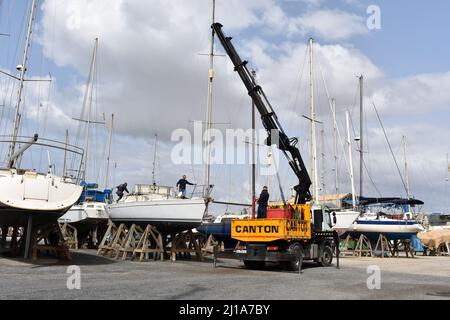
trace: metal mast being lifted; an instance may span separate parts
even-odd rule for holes
[[[305,166],[299,150],[296,146],[298,142],[298,138],[289,138],[286,134],[281,125],[276,114],[260,85],[255,85],[252,75],[247,67],[248,61],[242,61],[235,49],[231,41],[232,37],[226,37],[222,30],[222,26],[219,22],[212,25],[213,30],[217,36],[231,60],[235,68],[235,70],[239,75],[261,116],[264,128],[266,129],[268,136],[266,143],[269,147],[274,143],[281,150],[288,160],[290,166],[298,179],[298,184],[293,188],[296,191],[295,204],[304,204],[311,199],[310,189],[311,181]]]
[[[316,118],[314,100],[314,62],[313,49],[314,39],[310,38],[309,42],[310,62],[310,101],[311,123],[311,161],[313,198],[316,203],[318,202],[319,189],[318,176],[317,152],[316,129]]]
[[[112,141],[114,126],[114,114],[112,114],[111,117],[111,121],[109,131],[108,154],[106,159],[106,163],[105,182],[105,189],[109,188],[108,187],[109,181],[109,173],[110,163],[111,151]]]
[[[211,183],[210,179],[211,175],[211,138],[212,120],[213,98],[214,67],[214,59],[215,55],[214,44],[214,30],[212,30],[211,35],[210,59],[209,78],[208,87],[207,120],[207,127],[206,156],[205,181],[204,197],[209,198],[211,190]],[[215,24],[215,0],[212,0],[212,23]]]

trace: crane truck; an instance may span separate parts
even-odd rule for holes
[[[290,167],[298,179],[298,183],[294,186],[295,198],[294,203],[268,208],[267,219],[248,219],[232,221],[232,238],[240,242],[234,251],[235,257],[243,261],[246,267],[254,269],[263,268],[267,262],[279,263],[287,269],[292,270],[300,270],[303,260],[312,260],[323,266],[331,266],[333,259],[333,246],[336,250],[336,254],[338,258],[339,238],[337,234],[332,228],[336,221],[336,217],[325,208],[313,204],[310,188],[312,183],[298,148],[298,138],[289,138],[283,129],[274,110],[261,86],[257,85],[247,66],[248,62],[241,59],[232,43],[232,38],[224,35],[221,23],[213,23],[212,28],[234,66],[234,70],[238,73],[261,117],[262,122],[268,136],[266,142],[268,146],[276,145],[286,158]]]

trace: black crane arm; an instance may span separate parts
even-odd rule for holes
[[[261,116],[264,127],[266,129],[268,136],[266,143],[268,145],[276,144],[279,149],[284,153],[288,160],[291,167],[300,182],[294,188],[296,192],[295,204],[303,204],[311,200],[310,187],[312,183],[303,161],[299,150],[296,146],[298,142],[298,138],[288,138],[279,121],[261,86],[255,84],[253,77],[247,67],[247,61],[242,61],[239,55],[235,49],[231,41],[232,37],[226,37],[222,31],[222,25],[219,23],[214,23],[212,27],[214,31],[232,62],[236,71],[239,75]]]

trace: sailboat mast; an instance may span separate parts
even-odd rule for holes
[[[311,121],[311,155],[312,177],[312,182],[313,198],[316,203],[318,202],[318,185],[317,162],[317,153],[316,130],[316,119],[314,101],[314,76],[313,61],[313,49],[314,39],[310,38],[309,42],[310,52],[310,99]]]
[[[35,15],[36,7],[37,7],[36,0],[32,0],[31,8],[25,45],[24,54],[22,64],[19,69],[21,73],[20,76],[20,80],[16,110],[13,130],[12,141],[9,148],[9,155],[8,157],[10,160],[8,164],[9,168],[14,167],[14,161],[11,159],[15,152],[16,143],[19,132],[21,115],[21,111],[20,111],[22,99],[23,90],[24,86],[25,76],[27,69],[28,56],[31,40],[32,28]]]
[[[352,202],[353,210],[356,210],[356,195],[354,177],[353,165],[352,150],[351,142],[350,127],[350,115],[348,111],[346,113],[346,119],[347,137],[347,141],[349,157],[349,164],[351,184],[352,196]]]
[[[326,163],[325,144],[325,131],[323,127],[321,130],[321,154],[322,168],[321,172],[322,188],[322,194],[326,194]]]
[[[211,184],[210,180],[211,176],[211,138],[212,120],[213,98],[214,67],[214,54],[215,34],[214,29],[211,29],[211,36],[210,59],[209,77],[208,88],[208,94],[207,117],[207,133],[206,158],[205,181],[205,191],[204,198],[209,197]],[[212,0],[212,23],[215,24],[215,6],[216,4],[215,0]]]
[[[111,155],[112,139],[114,127],[114,114],[112,114],[111,117],[111,121],[109,131],[109,138],[108,149],[108,153],[106,161],[105,181],[105,189],[108,188],[109,181],[109,177],[110,159]]]
[[[360,154],[360,191],[359,196],[362,197],[363,195],[363,181],[364,173],[363,175],[364,163],[364,142],[363,138],[364,120],[364,78],[362,74],[359,79],[360,83],[360,146],[359,150]]]
[[[338,159],[337,152],[338,148],[337,137],[337,130],[336,109],[336,100],[332,98],[332,106],[333,126],[333,134],[334,164],[335,184],[335,194],[338,195],[339,193],[339,180],[338,163]]]
[[[152,182],[155,187],[156,185],[156,181],[155,177],[156,165],[157,147],[157,142],[158,136],[159,135],[155,134],[154,145],[153,166],[152,171]]]
[[[405,168],[406,186],[406,190],[408,199],[410,199],[411,195],[410,194],[410,190],[409,177],[408,170],[407,153],[407,145],[406,136],[403,136],[404,157],[405,161]]]
[[[92,120],[92,112],[93,90],[93,80],[95,72],[96,64],[96,60],[98,45],[98,38],[96,38],[94,48],[93,54],[91,62],[90,71],[89,83],[87,89],[89,93],[88,96],[88,112],[87,127],[85,139],[85,149],[82,169],[82,173],[83,181],[87,180],[86,179],[86,173],[88,157],[89,145],[90,132],[90,128]]]

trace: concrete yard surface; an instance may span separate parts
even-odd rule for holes
[[[270,266],[263,271],[246,270],[241,262],[233,260],[221,260],[215,270],[211,258],[199,263],[194,260],[137,262],[116,260],[97,256],[96,252],[89,249],[71,253],[73,260],[69,262],[59,262],[55,259],[41,259],[36,263],[0,256],[0,299],[148,299],[189,300],[216,299],[220,300],[323,299],[450,299],[450,258],[418,256],[414,258],[340,258],[341,268],[331,267],[327,268],[319,267],[312,263],[305,263],[303,273],[281,271],[277,266]]]

